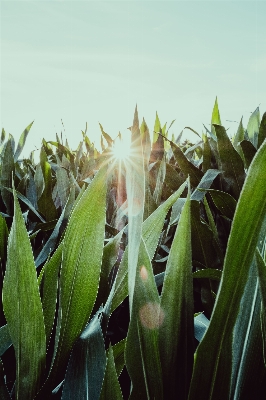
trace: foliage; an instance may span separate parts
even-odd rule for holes
[[[78,149],[74,151],[57,136],[56,141],[42,141],[38,164],[32,152],[28,158],[19,159],[32,123],[23,132],[17,146],[11,134],[7,139],[3,128],[0,143],[0,248],[2,301],[0,311],[0,397],[4,399],[90,398],[95,399],[207,399],[264,399],[266,394],[265,334],[266,330],[266,260],[265,251],[266,203],[265,167],[266,161],[266,112],[260,120],[259,108],[254,111],[245,130],[241,119],[236,134],[230,139],[222,122],[216,98],[211,119],[211,128],[200,134],[188,127],[199,139],[197,143],[181,141],[183,132],[176,138],[170,135],[165,123],[162,128],[157,112],[152,135],[143,119],[140,126],[136,106],[131,131],[131,153],[123,160],[114,157],[114,149],[122,134],[113,140],[101,126],[101,153],[97,150],[84,131]],[[126,375],[130,384],[124,384]]]

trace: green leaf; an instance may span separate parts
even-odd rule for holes
[[[209,325],[209,321],[205,316],[203,313],[201,313],[194,318],[194,335],[196,339],[200,342],[202,339]]]
[[[3,263],[6,259],[6,251],[8,235],[8,230],[5,218],[3,218],[1,214],[0,217],[0,262],[2,261]]]
[[[163,317],[159,330],[159,344],[163,378],[164,394],[164,399],[187,399],[190,381],[192,374],[194,350],[194,331],[192,265],[191,235],[190,210],[190,197],[189,195],[182,210],[167,262],[161,298],[161,309]]]
[[[257,150],[251,142],[247,140],[243,140],[240,144],[243,154],[245,162],[245,167],[248,169],[255,155]]]
[[[193,164],[189,161],[182,151],[174,142],[170,141],[171,147],[175,158],[181,170],[187,179],[189,175],[192,187],[196,187],[199,183],[203,176],[203,174],[201,170],[200,170]]]
[[[217,254],[213,242],[214,237],[212,231],[206,223],[200,217],[200,203],[196,201],[192,200],[191,203],[191,220],[192,224],[191,228],[192,238],[192,243],[193,259],[199,262],[208,268],[218,268],[217,262],[218,264]]]
[[[260,321],[261,299],[256,268],[253,261],[250,269],[248,279],[241,302],[240,307],[241,311],[236,321],[233,334],[233,352],[231,382],[231,392],[235,398],[253,398],[260,399],[261,393],[265,393],[266,387],[265,383],[266,377],[266,371],[263,359],[263,348]]]
[[[247,131],[248,137],[256,149],[258,148],[258,137],[259,133],[260,117],[259,107],[257,107],[255,111],[251,114],[247,127]]]
[[[126,341],[126,338],[124,339],[112,346],[113,354],[117,376],[119,376],[121,373],[123,369],[125,364],[124,353]]]
[[[132,309],[131,318],[128,331],[125,353],[126,366],[132,382],[132,388],[130,396],[130,400],[140,398],[163,399],[162,375],[158,345],[158,330],[163,318],[163,313],[160,307],[159,297],[155,282],[150,260],[147,250],[143,241],[141,241],[135,281],[135,286]]]
[[[245,179],[245,174],[243,162],[240,156],[234,148],[230,140],[227,135],[225,128],[222,126],[214,124],[215,131],[217,136],[218,148],[220,158],[223,171],[223,175],[226,185],[225,191],[232,195],[236,199],[238,199]]]
[[[20,199],[23,203],[27,205],[32,212],[44,223],[45,223],[45,221],[41,215],[38,212],[33,205],[28,199],[28,198],[21,194],[20,192],[16,191],[16,195],[18,199]],[[13,190],[9,188],[4,188],[11,193],[13,192]]]
[[[21,135],[18,143],[16,151],[14,157],[14,162],[16,162],[22,151],[24,147],[26,140],[28,134],[34,121],[32,123],[27,126]]]
[[[266,190],[264,174],[261,173],[266,163],[266,141],[259,149],[250,166],[237,206],[228,242],[224,264],[223,275],[209,327],[196,352],[194,369],[190,391],[189,400],[198,399],[198,388],[201,387],[201,398],[220,399],[228,398],[232,371],[232,353],[233,333],[240,310],[240,303],[244,292],[262,224],[266,214]]]
[[[1,327],[0,328],[0,356],[2,356],[8,348],[12,345],[12,341],[9,332],[8,327],[9,326],[5,325]]]
[[[186,186],[187,186],[187,182],[184,182],[176,192],[172,195],[163,203],[143,222],[142,235],[143,239],[149,255],[150,259],[152,259],[156,250],[161,232],[164,222],[167,213],[172,206],[177,200],[183,192]],[[122,259],[119,268],[117,277],[116,282],[115,292],[112,304],[112,311],[116,309],[128,295],[128,285],[127,281],[128,275],[128,248],[126,248]]]
[[[13,151],[12,146],[12,142],[11,138],[9,138],[6,144],[3,154],[1,162],[1,175],[0,179],[1,185],[1,191],[2,199],[6,207],[7,214],[12,215],[12,197],[11,193],[5,188],[11,188],[12,186],[12,173],[14,170],[15,165],[14,164]]]
[[[44,180],[45,186],[40,198],[39,197],[38,204],[39,210],[45,217],[46,221],[50,221],[57,218],[57,211],[54,204],[52,197],[52,175],[51,168],[50,164],[46,161],[46,157],[44,149],[42,147],[41,156],[41,162],[42,172]]]
[[[66,218],[65,213],[67,208],[68,202],[72,204],[73,206],[73,202],[74,188],[72,188],[72,196],[70,195],[64,208],[56,224],[52,233],[49,238],[46,242],[38,256],[35,261],[36,268],[40,266],[43,262],[45,262],[48,257],[54,250],[59,237],[60,229],[61,226],[63,222]]]
[[[203,133],[203,152],[202,169],[203,173],[206,173],[211,167],[211,160],[212,154],[210,145],[208,137]]]
[[[266,112],[265,112],[262,117],[262,118],[259,129],[258,140],[258,149],[266,138]]]
[[[108,352],[108,356],[106,369],[105,373],[104,380],[101,392],[100,400],[123,400],[123,398],[119,382],[117,377],[116,368],[114,360],[113,350],[112,346],[110,346]]]
[[[164,158],[159,162],[160,164],[159,170],[157,176],[155,189],[153,195],[154,200],[157,206],[159,206],[161,202],[161,199],[163,187],[166,171],[166,164]]]
[[[100,394],[103,382],[106,364],[106,357],[104,345],[104,341],[100,323],[101,314],[98,312],[84,330],[74,346],[69,360],[64,383],[62,398],[62,400],[85,399],[99,400]]]
[[[108,143],[108,147],[112,147],[114,141],[113,140],[103,129],[102,125],[99,123],[101,131],[103,136],[107,142]]]
[[[57,188],[61,206],[62,210],[63,209],[67,201],[69,195],[70,189],[70,181],[67,172],[64,168],[58,168],[56,171]]]
[[[216,135],[215,129],[213,128],[213,124],[215,124],[222,125],[219,111],[218,104],[217,95],[215,101],[215,102],[212,113],[211,122],[211,133],[214,135]]]
[[[245,137],[245,133],[242,122],[243,117],[242,117],[239,124],[237,132],[233,139],[233,144],[235,148],[243,160],[244,160],[244,157],[240,144],[244,139]]]
[[[209,189],[213,183],[213,182],[217,176],[221,173],[221,171],[214,169],[209,169],[204,175],[199,183],[197,188],[196,188],[192,194],[191,199],[191,200],[202,201],[205,195],[204,191],[198,189]]]
[[[237,204],[237,201],[229,194],[225,192],[212,189],[209,189],[208,192],[209,192],[214,203],[217,208],[222,214],[223,215],[231,220],[233,220],[233,218]]]
[[[215,280],[220,281],[222,276],[222,271],[217,269],[207,268],[205,269],[199,270],[193,273],[193,278],[204,278],[211,279]]]
[[[16,398],[28,400],[33,398],[39,388],[41,379],[44,372],[46,353],[46,341],[42,307],[37,280],[36,270],[35,266],[30,242],[16,195],[14,189],[14,216],[10,234],[8,239],[7,262],[6,271],[3,284],[3,307],[11,339],[15,350],[16,360]]]
[[[154,125],[153,140],[153,144],[157,141],[160,135],[157,133],[160,132],[161,126],[161,125],[158,115],[157,110],[156,112],[156,116]]]
[[[42,300],[44,319],[47,344],[47,348],[50,338],[54,322],[56,308],[58,288],[58,279],[62,258],[62,250],[63,244],[61,243],[56,250],[50,259],[46,263],[43,267],[40,274],[38,278],[38,282],[41,288],[42,296]]]
[[[53,367],[52,371],[54,376],[58,373],[61,379],[73,344],[78,337],[88,321],[95,302],[98,288],[104,240],[105,226],[106,188],[106,167],[102,167],[98,172],[79,200],[70,217],[63,242],[62,264],[61,268],[59,285],[60,289],[59,306],[59,313],[61,317],[57,324],[57,329],[58,343],[55,350]]]
[[[126,187],[128,206],[128,286],[130,313],[131,314],[134,289],[136,270],[138,259],[138,253],[141,240],[143,216],[144,212],[145,192],[145,182],[144,163],[139,126],[137,107],[136,105],[133,122],[133,125],[131,129],[131,157],[130,162],[126,162]]]

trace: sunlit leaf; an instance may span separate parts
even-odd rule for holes
[[[15,350],[16,360],[16,399],[32,399],[38,390],[45,366],[46,348],[46,342],[45,331],[42,308],[37,279],[36,271],[30,242],[21,211],[14,190],[14,217],[8,241],[7,262],[6,271],[3,284],[3,307],[11,339]]]
[[[164,391],[164,398],[169,400],[173,399],[187,399],[189,387],[193,366],[193,355],[194,351],[193,346],[194,341],[193,304],[192,263],[191,238],[190,213],[190,198],[188,197],[182,211],[168,258],[161,297],[161,302],[162,322],[159,329],[159,341]]]

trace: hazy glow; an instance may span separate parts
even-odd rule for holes
[[[139,311],[139,315],[141,323],[145,328],[152,329],[156,329],[160,327],[164,321],[165,315],[159,304],[154,302],[149,302],[145,304],[144,304]]]
[[[122,161],[130,157],[131,150],[130,146],[130,142],[118,138],[115,142],[113,148],[113,155],[115,159]]]

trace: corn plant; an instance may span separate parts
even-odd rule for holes
[[[40,152],[40,161],[36,164],[32,155],[27,159],[19,160],[31,124],[24,130],[16,149],[12,135],[5,142],[5,130],[2,131],[1,146],[0,256],[3,279],[0,337],[0,397],[4,399],[90,398],[95,399],[197,399],[240,399],[265,397],[265,281],[265,215],[266,113],[260,121],[259,109],[253,111],[245,131],[241,120],[236,134],[231,140],[222,124],[216,98],[211,119],[211,129],[200,135],[189,127],[200,139],[197,143],[181,142],[182,133],[170,139],[166,124],[162,127],[157,113],[152,138],[144,119],[140,126],[136,107],[131,129],[131,154],[123,162],[116,160],[112,151],[115,142],[100,125],[102,153],[97,151],[85,132],[77,150],[73,151],[57,136],[56,141],[43,140]],[[130,388],[125,389],[122,381],[126,370],[130,381]]]

